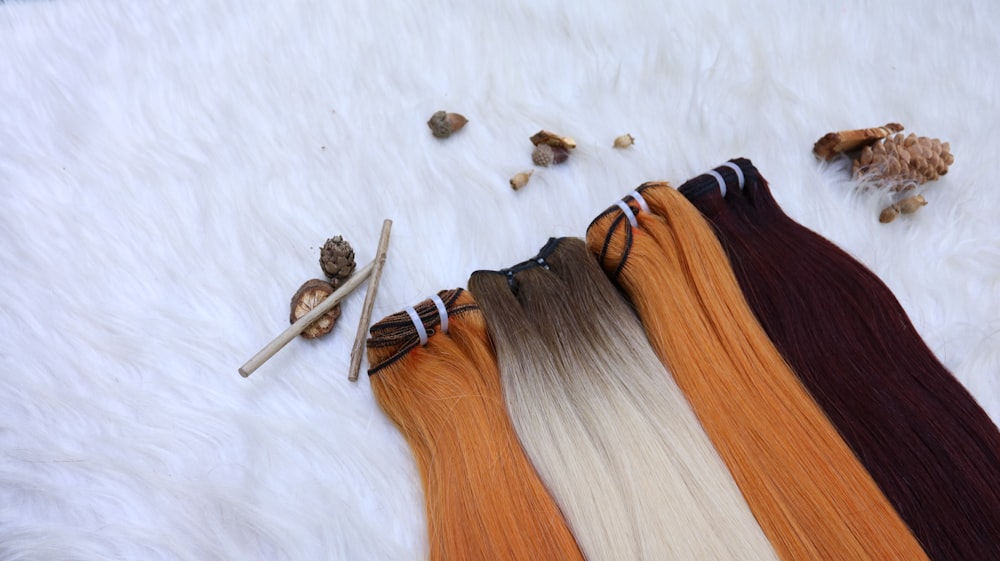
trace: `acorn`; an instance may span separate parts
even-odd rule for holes
[[[634,144],[635,138],[630,134],[624,134],[626,135],[619,136],[614,139],[613,146],[615,148],[621,149],[626,148]]]
[[[510,180],[510,184],[512,189],[516,191],[520,189],[525,186],[528,182],[534,170],[528,170],[530,171],[521,172],[513,176]]]
[[[446,138],[463,128],[468,121],[463,115],[456,113],[449,113],[442,110],[434,113],[428,121],[427,124],[431,130],[433,135],[438,138]]]
[[[290,303],[290,323],[293,323],[306,315],[334,292],[335,288],[331,283],[318,279],[311,279],[303,284],[293,296]],[[313,339],[329,333],[333,328],[342,311],[339,303],[329,311],[321,316],[303,330],[301,334],[304,338]]]

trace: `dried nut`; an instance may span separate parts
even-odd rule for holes
[[[887,138],[893,134],[903,130],[903,126],[897,123],[888,123],[882,127],[834,132],[826,134],[814,144],[814,152],[817,156],[826,160],[830,160],[839,153],[852,151],[874,143],[881,139]]]
[[[434,113],[427,123],[432,132],[433,136],[440,138],[446,138],[463,128],[468,121],[463,115],[456,113],[448,113],[442,110]]]
[[[900,213],[903,214],[912,214],[928,203],[922,195],[915,195],[902,200],[896,203]]]
[[[531,142],[537,146],[542,144],[557,147],[561,147],[567,149],[573,149],[577,147],[575,140],[569,137],[564,137],[548,131],[542,130],[530,137]]]
[[[527,171],[518,173],[511,178],[510,181],[511,188],[516,191],[520,189],[525,186],[528,182],[534,170]]]
[[[332,284],[326,281],[318,279],[312,279],[303,284],[291,299],[290,308],[290,323],[293,323],[308,313],[335,291]],[[302,336],[309,339],[316,338],[330,332],[341,312],[339,303],[329,311],[305,328],[302,332]]]
[[[319,262],[325,274],[336,287],[353,273],[356,267],[354,251],[350,244],[340,236],[336,236],[327,240],[321,249]]]
[[[899,215],[899,210],[896,205],[892,205],[882,210],[879,216],[879,223],[889,223],[893,221]]]
[[[614,148],[626,148],[634,144],[634,139],[631,134],[626,134],[615,138],[613,145]]]

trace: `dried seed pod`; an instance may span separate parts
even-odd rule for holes
[[[547,167],[554,164],[559,164],[564,162],[568,159],[569,151],[563,147],[540,144],[535,147],[532,154],[532,160],[535,164],[543,167]]]
[[[577,145],[573,138],[561,136],[546,130],[542,130],[530,137],[531,142],[535,145],[549,145],[555,147],[561,147],[567,149],[574,149]]]
[[[532,160],[535,165],[546,167],[550,166],[554,160],[554,154],[551,146],[542,144],[535,147],[532,153]]]
[[[510,185],[512,189],[516,191],[520,189],[525,186],[528,182],[534,170],[528,170],[530,171],[520,172],[513,176],[510,180]]]
[[[329,282],[318,279],[311,279],[303,284],[293,296],[290,303],[290,323],[293,323],[308,313],[335,291],[334,286]],[[304,338],[311,339],[319,337],[331,331],[341,311],[339,302],[329,311],[305,328],[301,334]]]
[[[896,206],[901,214],[912,214],[928,203],[922,195],[915,195],[902,200],[896,203]]]
[[[463,128],[468,121],[463,115],[456,113],[449,113],[442,110],[434,113],[427,123],[432,132],[433,136],[440,138],[446,138]]]
[[[874,143],[881,139],[887,138],[893,134],[903,130],[903,126],[897,123],[888,123],[882,127],[834,132],[828,133],[819,139],[814,145],[814,152],[818,157],[829,160],[838,154],[855,150]]]
[[[627,134],[616,137],[614,140],[613,147],[621,149],[626,148],[634,144],[634,137],[630,134]]]
[[[899,208],[895,205],[890,205],[890,206],[882,210],[879,216],[879,223],[889,223],[893,221],[899,214]]]
[[[344,280],[352,274],[356,267],[354,251],[350,244],[340,236],[336,236],[327,240],[321,249],[319,263],[325,274],[336,287]]]

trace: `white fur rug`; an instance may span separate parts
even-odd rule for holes
[[[342,1],[147,2],[58,0],[0,5],[0,559],[396,560],[424,558],[425,524],[417,474],[406,444],[373,402],[367,379],[347,383],[348,356],[361,310],[363,290],[350,295],[333,336],[314,342],[296,340],[247,380],[237,375],[237,367],[287,325],[288,299],[304,280],[320,275],[317,250],[326,238],[340,233],[354,244],[361,265],[372,259],[382,218],[394,219],[392,242],[373,321],[444,288],[463,286],[472,269],[502,267],[532,255],[550,235],[582,235],[592,217],[646,179],[680,182],[737,155],[753,158],[789,214],[841,245],[883,276],[931,346],[993,416],[1000,420],[1000,190],[995,179],[1000,158],[999,2],[805,2],[786,0],[759,3],[658,1],[501,3]],[[917,214],[884,226],[875,221],[883,200],[854,195],[843,164],[820,165],[811,153],[812,142],[827,131],[901,121],[909,131],[950,141],[957,160],[948,176],[923,191],[930,204]],[[513,193],[507,179],[531,167],[529,136],[543,127],[571,136],[580,143],[567,165],[537,170],[528,187]],[[471,122],[445,142],[432,138],[424,122],[438,108],[462,112]],[[629,131],[638,140],[630,150],[611,149],[612,138]]]

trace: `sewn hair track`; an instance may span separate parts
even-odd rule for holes
[[[742,491],[755,516],[783,560],[813,559],[883,561],[928,559],[884,496],[774,348],[748,308],[722,249],[707,223],[686,199],[665,183],[648,183],[637,189],[652,211],[637,213],[638,228],[630,227],[617,206],[598,216],[588,229],[588,248],[598,256],[600,264],[632,301],[655,348],[688,399]]]
[[[413,316],[405,312],[393,314],[372,326],[367,344],[372,391],[380,407],[398,427],[414,453],[425,493],[430,561],[448,561],[461,559],[548,560],[583,561],[583,557],[559,509],[524,454],[504,408],[496,362],[481,313],[469,292],[457,289],[437,293],[446,315],[433,300],[426,300],[413,307]],[[447,334],[442,328],[442,318],[447,322]],[[427,342],[421,345],[421,329]]]
[[[527,453],[564,512],[589,561],[683,559],[715,560],[778,559],[685,399],[652,350],[631,307],[613,287],[579,238],[552,238],[535,257],[503,271],[476,271],[468,283],[483,311],[495,348],[509,414]]]
[[[727,253],[748,302],[768,335],[902,516],[931,557],[937,561],[983,561],[1000,559],[1000,432],[984,410],[931,352],[890,290],[872,271],[826,239],[789,218],[774,200],[766,181],[749,160],[739,158],[718,169],[731,185],[725,198],[706,176],[695,177],[679,189],[712,224]],[[736,184],[745,177],[743,189]]]

